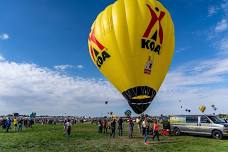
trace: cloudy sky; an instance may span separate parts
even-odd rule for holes
[[[101,75],[93,64],[90,58],[87,46],[88,35],[91,25],[98,13],[116,0],[85,0],[81,1],[69,0],[65,1],[61,0],[1,0],[0,13],[0,115],[15,112],[26,114],[31,113],[33,110],[39,114],[64,115],[65,113],[73,115],[84,115],[101,116],[106,114],[111,111],[122,116],[125,110],[130,108],[125,100],[119,92]],[[151,115],[170,114],[184,114],[186,109],[191,109],[194,114],[199,113],[198,106],[203,104],[208,106],[206,113],[213,113],[211,106],[213,103],[218,109],[215,113],[228,113],[228,0],[194,0],[190,1],[178,0],[173,1],[167,0],[161,0],[164,5],[168,8],[173,18],[175,26],[176,44],[175,53],[171,67],[161,88],[153,102],[146,112]],[[109,105],[104,105],[105,101],[109,101]]]

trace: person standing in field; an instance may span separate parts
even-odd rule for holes
[[[139,134],[142,134],[142,122],[140,117],[138,117],[137,119],[136,117],[136,122],[139,130]]]
[[[24,125],[27,129],[28,127],[28,118],[25,118],[24,121]]]
[[[69,118],[65,125],[66,129],[66,134],[68,142],[70,139],[72,128],[72,124],[70,119]]]
[[[116,120],[114,118],[111,123],[111,132],[110,137],[115,138],[116,124]]]
[[[11,126],[11,119],[9,118],[8,117],[5,123],[6,128],[6,132],[9,132],[9,130]]]
[[[64,135],[68,134],[67,133],[66,125],[67,121],[66,117],[64,120],[63,126],[64,124]]]
[[[0,117],[0,126],[2,126],[3,119],[4,118]]]
[[[2,129],[6,129],[6,123],[7,119],[4,117],[2,121]]]
[[[103,128],[102,124],[102,120],[100,119],[98,122],[98,133],[102,133],[102,128]]]
[[[148,145],[150,143],[146,140],[148,139],[149,129],[149,124],[147,120],[147,117],[145,116],[143,121],[142,124],[143,130],[144,140],[144,144]]]
[[[133,121],[131,117],[129,117],[128,120],[128,136],[129,138],[133,138],[133,131],[134,125]]]
[[[106,133],[107,134],[108,123],[106,118],[104,118],[103,122],[102,126],[103,124],[103,133]]]
[[[15,118],[14,116],[13,123],[15,130],[16,133],[17,131],[17,126],[18,124],[16,116]]]
[[[23,119],[21,117],[18,122],[18,132],[21,132],[22,131],[23,123]]]
[[[119,136],[123,136],[123,120],[121,116],[118,120],[118,130]]]
[[[30,118],[29,121],[29,126],[31,129],[34,124],[34,122],[33,118]]]
[[[159,126],[157,120],[154,120],[153,129],[153,140],[154,140],[156,136],[159,142],[160,141],[159,136]]]

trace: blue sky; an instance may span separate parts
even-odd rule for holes
[[[2,85],[0,87],[0,114],[4,114],[13,112],[28,113],[35,111],[41,114],[63,114],[67,110],[69,114],[86,115],[102,115],[109,111],[113,111],[118,114],[122,114],[125,109],[129,109],[128,105],[119,93],[106,80],[99,72],[93,64],[90,58],[87,43],[88,36],[91,25],[98,14],[107,6],[116,0],[87,0],[81,1],[69,0],[65,1],[61,0],[41,0],[37,1],[33,0],[2,0],[0,7],[0,81]],[[218,112],[227,113],[228,103],[226,103],[228,86],[228,2],[224,0],[194,0],[190,1],[178,0],[173,1],[167,0],[160,0],[171,13],[175,27],[176,45],[174,58],[169,72],[157,96],[147,112],[150,114],[177,114],[184,113],[184,109],[180,109],[180,104],[187,108],[192,109],[192,113],[198,113],[197,107],[201,104],[209,105],[214,104],[218,106]],[[106,99],[111,103],[106,108],[103,103]],[[208,107],[207,113],[214,112]]]

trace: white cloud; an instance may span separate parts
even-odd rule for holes
[[[228,21],[226,19],[222,19],[220,22],[218,22],[215,28],[215,32],[223,32],[227,30],[228,28]]]
[[[109,100],[111,105],[115,107],[116,104],[121,105],[127,104],[123,99],[122,95],[117,92],[107,81],[103,81],[92,79],[86,79],[78,77],[75,78],[60,74],[59,73],[46,68],[42,68],[34,64],[24,64],[12,62],[4,61],[0,63],[0,108],[1,114],[5,114],[14,112],[25,113],[29,113],[33,110],[39,114],[63,114],[66,112],[73,115],[87,115],[91,114],[100,116],[103,111],[103,114],[106,110],[110,110],[111,107],[107,107],[104,103],[104,101]]]
[[[8,34],[6,33],[0,35],[0,40],[6,40],[10,38]]]
[[[72,65],[57,65],[53,67],[57,70],[63,70],[63,71],[70,68],[74,68],[73,67]]]
[[[221,4],[221,7],[223,11],[224,11],[227,16],[228,14],[228,1],[227,0],[223,0]]]
[[[188,63],[184,65],[180,66],[174,70],[169,72],[156,98],[156,102],[152,104],[151,110],[155,113],[174,114],[181,114],[185,113],[185,108],[188,108],[192,110],[192,113],[199,113],[198,106],[204,103],[207,107],[214,103],[218,108],[218,112],[224,113],[228,112],[227,110],[228,104],[226,101],[228,97],[227,90],[228,92],[228,58],[224,57],[219,57],[217,58],[200,60]],[[209,107],[206,113],[211,113],[215,112],[211,109]],[[177,101],[181,100],[184,102],[180,103]],[[183,105],[183,109],[179,108]]]
[[[79,64],[80,65],[73,66],[75,65],[58,65],[54,66],[54,69],[62,71],[66,71],[65,70],[73,68],[82,69],[84,68],[84,66]]]
[[[27,113],[34,111],[40,114],[62,114],[66,113],[74,115],[92,115],[101,116],[110,111],[123,115],[123,111],[130,108],[125,100],[122,96],[111,84],[104,80],[88,79],[77,77],[73,78],[47,68],[43,68],[33,64],[10,62],[5,60],[0,63],[0,114],[5,114],[14,112]],[[148,114],[183,114],[184,109],[180,109],[180,104],[185,108],[190,108],[195,113],[199,113],[198,106],[202,104],[208,105],[215,104],[218,108],[218,112],[227,112],[228,103],[226,101],[228,97],[228,57],[218,57],[213,59],[205,59],[193,61],[180,66],[169,72],[158,94],[148,110]],[[104,104],[106,100],[110,101],[108,106]],[[214,113],[209,108],[206,113]],[[178,103],[179,99],[183,101],[183,103]]]
[[[79,69],[81,69],[85,67],[82,65],[79,65],[75,66]]]
[[[3,61],[5,61],[5,58],[4,57],[0,55],[0,62]]]
[[[208,15],[209,17],[215,15],[219,9],[217,8],[219,7],[213,6],[209,6],[208,9]]]
[[[177,53],[181,53],[189,49],[189,47],[180,47],[182,48],[177,48],[175,52]]]
[[[217,84],[225,81],[226,79],[222,76],[227,75],[228,77],[228,58],[217,58],[213,59],[210,59],[192,62],[178,67],[178,68],[172,71],[168,74],[169,79],[169,83],[167,83],[171,86],[185,86],[190,87],[188,86],[206,85]]]
[[[208,7],[208,17],[210,17],[216,14],[221,11],[224,13],[225,13],[226,17],[228,14],[228,1],[226,0],[222,0],[220,4],[221,5],[212,5]]]
[[[228,53],[228,38],[224,38],[224,40],[223,38],[219,44],[219,48],[224,52],[222,53]]]

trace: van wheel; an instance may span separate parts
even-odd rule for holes
[[[179,136],[181,133],[179,128],[174,128],[174,132],[173,130],[174,135]]]
[[[216,139],[222,139],[223,137],[223,133],[222,135],[221,131],[216,130],[212,132],[212,137]]]

